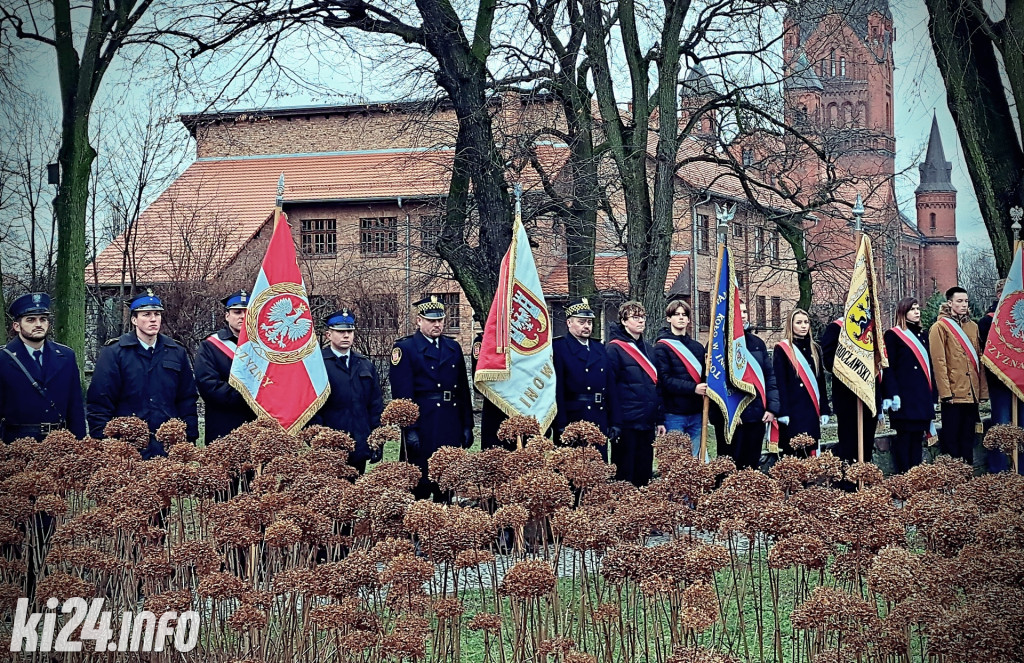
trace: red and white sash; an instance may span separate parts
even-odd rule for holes
[[[784,339],[778,342],[776,347],[781,348],[802,381],[811,399],[817,414],[820,418],[820,392],[815,373],[803,353],[797,349],[794,348]]]
[[[970,339],[959,324],[951,318],[947,317],[943,317],[939,319],[951,332],[967,355],[970,362],[975,372],[979,372],[979,360],[977,352],[973,344]]]
[[[230,359],[234,358],[237,345],[234,341],[221,339],[217,334],[213,334],[206,339],[208,341],[226,355]]]
[[[762,402],[763,409],[767,410],[767,397],[766,382],[762,368],[750,352],[746,350],[746,370],[743,377],[744,381],[753,384]],[[780,437],[780,433],[779,424],[775,418],[769,425],[769,441],[777,447]]]
[[[672,350],[681,361],[688,373],[695,383],[701,383],[702,366],[697,357],[687,348],[683,342],[676,339],[671,339],[663,338],[658,341]]]
[[[905,329],[898,327],[892,327],[892,330],[911,350],[925,374],[930,391],[933,389],[932,378],[932,372],[929,355],[919,338],[913,333]]]
[[[615,345],[619,347],[635,361],[644,371],[652,381],[653,383],[657,384],[657,370],[651,361],[633,344],[616,339],[609,341],[609,345]]]

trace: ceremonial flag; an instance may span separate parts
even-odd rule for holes
[[[1024,244],[1018,243],[1010,270],[1000,297],[984,350],[982,361],[987,368],[1012,391],[1017,399],[1024,399],[1024,255]]]
[[[870,239],[863,233],[854,267],[849,292],[844,309],[833,371],[834,376],[845,384],[867,407],[873,417],[876,413],[876,393],[877,377],[887,365],[882,333],[876,319],[879,309]]]
[[[536,266],[517,202],[512,242],[501,263],[498,289],[493,300],[485,326],[474,378],[475,385],[487,398],[509,416],[518,415],[535,416],[542,431],[546,430],[553,420],[556,412],[556,397],[550,322]]]
[[[273,234],[250,298],[231,368],[229,381],[243,396],[259,417],[272,417],[290,432],[295,432],[309,420],[328,398],[330,387],[316,335],[303,280],[297,264],[295,248],[289,225],[279,203],[276,210]]]
[[[757,366],[751,366],[751,360],[746,344],[740,309],[740,297],[733,273],[728,247],[721,244],[716,279],[717,289],[712,305],[712,329],[707,352],[707,394],[718,406],[723,414],[726,439],[730,441],[739,422],[741,413],[756,395]]]

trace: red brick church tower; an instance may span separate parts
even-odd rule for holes
[[[946,161],[936,118],[933,116],[929,141],[925,161],[919,165],[920,183],[915,192],[917,213],[917,229],[923,237],[921,267],[924,285],[940,291],[956,283],[958,268],[956,225],[956,191],[951,182],[952,163]]]

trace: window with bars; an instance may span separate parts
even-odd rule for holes
[[[709,232],[709,216],[705,214],[697,214],[696,222],[697,228],[697,250],[701,253],[708,253],[710,249]]]
[[[365,255],[397,253],[397,217],[382,217],[380,218],[360,218],[360,253]]]
[[[732,234],[733,238],[742,238],[744,235],[744,229],[741,223],[733,223],[732,226]]]
[[[300,223],[300,252],[303,257],[334,257],[337,252],[337,224],[336,219],[302,219]]]
[[[367,295],[357,298],[354,304],[359,314],[358,326],[369,330],[394,332],[398,330],[399,312],[398,298],[396,293],[388,293],[384,294]]]
[[[767,326],[767,314],[766,297],[762,295],[758,295],[756,301],[756,317],[758,325],[763,328]]]
[[[434,250],[442,232],[442,221],[443,217],[440,215],[424,215],[420,217],[420,245],[423,250],[432,251]]]
[[[778,232],[772,232],[771,235],[768,249],[769,253],[769,258],[771,262],[778,262],[780,255],[780,236]]]
[[[777,328],[781,327],[781,298],[773,296],[771,299],[771,325],[773,328]]]
[[[461,326],[460,303],[460,297],[459,293],[426,293],[424,297],[436,296],[438,300],[444,304],[446,317],[445,327],[447,332],[456,332],[460,330]]]
[[[739,288],[744,288],[746,285],[746,272],[742,270],[737,270],[735,273],[736,283]]]
[[[698,313],[699,323],[701,327],[710,328],[711,318],[711,296],[709,291],[698,291]]]
[[[765,256],[765,229],[758,227],[755,232],[754,251],[754,256],[756,260],[764,260]]]
[[[742,166],[752,166],[754,161],[753,150],[745,147],[742,151]]]

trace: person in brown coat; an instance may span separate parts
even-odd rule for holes
[[[966,290],[956,285],[946,291],[947,301],[941,306],[938,318],[929,330],[929,347],[935,380],[935,386],[941,405],[942,426],[939,435],[940,446],[943,452],[972,465],[976,436],[976,428],[979,423],[979,402],[988,398],[986,383],[980,369],[979,327],[969,316],[969,298]]]

